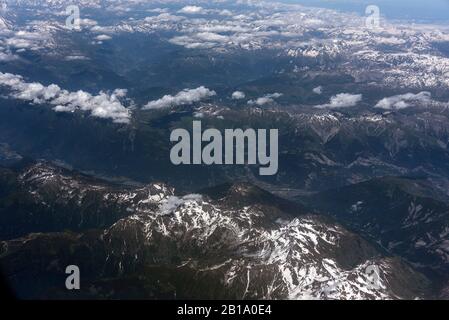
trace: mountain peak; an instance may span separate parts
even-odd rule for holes
[[[238,182],[234,183],[228,183],[220,185],[216,187],[208,188],[200,191],[200,193],[208,196],[213,199],[232,207],[250,206],[255,205],[268,208],[275,208],[285,213],[295,216],[310,213],[305,208],[298,204],[277,196],[255,185],[248,182]]]

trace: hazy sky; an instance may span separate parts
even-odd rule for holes
[[[409,19],[426,22],[438,22],[449,21],[449,0],[282,0],[282,1],[330,8],[355,12],[362,14],[365,12],[365,8],[369,5],[377,5],[381,8],[381,13],[388,18],[393,19]]]

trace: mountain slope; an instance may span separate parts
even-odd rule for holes
[[[153,210],[157,201],[173,194],[173,190],[162,184],[152,184],[140,187],[125,187],[112,184],[43,162],[39,162],[17,169],[0,168],[0,218],[0,238],[4,239],[17,237],[33,232],[48,232],[68,229],[75,231],[80,231],[92,228],[102,228],[110,226],[119,219],[137,211]],[[149,194],[154,195],[149,198]]]
[[[427,179],[399,177],[385,177],[320,193],[303,200],[320,211],[329,213],[355,230],[374,239],[391,252],[403,256],[418,267],[431,273],[446,278],[449,265],[449,253],[448,249],[449,237],[449,205],[447,201],[447,196],[434,189]]]
[[[148,191],[139,203],[151,203],[143,208],[135,204],[134,197],[119,198],[128,215],[106,228],[77,233],[65,231],[63,226],[57,233],[36,233],[0,243],[0,264],[4,274],[20,297],[39,297],[62,298],[72,297],[97,298],[135,297],[144,298],[181,298],[292,299],[387,299],[429,297],[429,281],[398,258],[387,256],[361,237],[349,231],[331,219],[317,215],[304,214],[300,208],[249,184],[243,183],[207,190],[205,195],[194,194],[181,196],[164,194],[156,187]],[[63,211],[72,207],[72,202],[65,202],[59,189],[47,187],[49,173],[63,186],[70,186],[69,190],[92,190],[97,184],[86,183],[87,179],[75,173],[59,175],[56,168],[40,163],[24,170],[25,192],[42,194],[44,189],[47,197],[58,204]],[[83,279],[83,289],[75,293],[64,290],[65,267],[72,264],[79,265]],[[109,202],[115,203],[115,199],[102,193],[102,198],[96,202],[100,208],[107,207]],[[84,212],[89,216],[89,207]]]

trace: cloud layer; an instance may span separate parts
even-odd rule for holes
[[[327,108],[331,109],[335,108],[339,108],[352,107],[357,105],[362,99],[362,94],[357,94],[341,93],[331,97],[330,101],[328,104],[318,105],[314,107],[317,108],[323,108],[323,109]]]
[[[417,94],[409,93],[385,98],[381,100],[377,103],[375,107],[378,108],[390,110],[393,109],[402,109],[410,107],[412,105],[420,104],[427,105],[432,102],[431,93],[424,91]]]
[[[235,91],[234,93],[233,91],[232,98],[234,100],[240,100],[245,98],[246,96],[244,92],[239,91]]]
[[[249,100],[248,103],[250,105],[255,105],[262,106],[274,102],[274,99],[276,99],[282,96],[284,94],[278,93],[271,93],[273,94],[268,94],[255,100]]]
[[[183,105],[188,105],[216,95],[216,92],[205,87],[203,86],[194,89],[185,89],[174,96],[170,95],[165,95],[160,99],[147,103],[143,108],[143,110],[157,109],[168,108]]]
[[[313,90],[314,93],[319,95],[322,94],[323,88],[322,86],[317,86],[319,87],[315,87]]]
[[[75,92],[71,92],[61,89],[58,85],[52,84],[48,86],[43,85],[37,82],[30,83],[25,81],[22,76],[13,74],[0,72],[0,86],[8,87],[11,91],[10,96],[17,99],[31,102],[35,104],[49,104],[54,106],[53,110],[57,112],[74,112],[78,110],[88,112],[94,117],[110,119],[117,123],[129,123],[131,114],[129,110],[122,104],[119,98],[124,98],[126,95],[126,89],[116,89],[110,94],[101,91],[98,95],[93,95],[87,92],[80,90]]]
[[[190,14],[199,14],[204,12],[204,9],[202,7],[196,6],[186,6],[179,10],[179,13]]]

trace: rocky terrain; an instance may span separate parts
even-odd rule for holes
[[[331,190],[314,195],[305,201],[313,205],[322,212],[327,212],[357,231],[370,236],[390,252],[403,256],[417,268],[436,278],[443,279],[442,283],[446,282],[448,263],[448,236],[449,202],[446,194],[432,188],[432,184],[424,178],[384,177],[341,188],[337,190]]]
[[[27,226],[32,233],[25,232],[16,238],[1,242],[0,264],[4,275],[19,297],[60,298],[131,298],[223,298],[248,299],[408,299],[429,297],[431,285],[428,279],[399,258],[388,254],[329,218],[307,212],[302,207],[276,197],[250,184],[234,184],[206,190],[201,194],[177,196],[168,187],[156,184],[133,190],[119,189],[104,182],[94,181],[87,183],[87,178],[44,163],[38,163],[25,167],[16,177],[22,186],[2,196],[1,202],[15,194],[25,195],[44,206],[41,212],[35,203],[33,213],[48,221],[44,226],[37,225],[32,216],[8,217],[10,227],[18,218],[22,227]],[[79,265],[82,276],[82,290],[73,294],[64,288],[65,270],[66,265]],[[91,218],[91,226],[73,222],[79,219],[78,210]],[[86,200],[94,193],[99,193],[93,207]],[[9,211],[2,205],[2,221]],[[48,231],[49,221],[53,222],[52,233]],[[110,220],[110,226],[104,227],[104,221]],[[117,210],[116,220],[110,214]],[[375,266],[375,274],[369,271]]]
[[[0,269],[19,298],[156,299],[166,298],[305,299],[419,299],[448,298],[449,226],[449,30],[446,23],[387,20],[382,11],[378,27],[367,24],[364,14],[269,1],[154,0],[150,1],[100,0],[19,0],[0,3]],[[201,121],[203,128],[279,129],[279,170],[275,176],[258,176],[258,165],[214,166],[174,166],[170,160],[170,134],[176,127],[191,130],[193,121]],[[74,264],[81,268],[82,289],[76,292],[65,290],[65,267]],[[80,20],[70,20],[69,4],[79,6]]]

